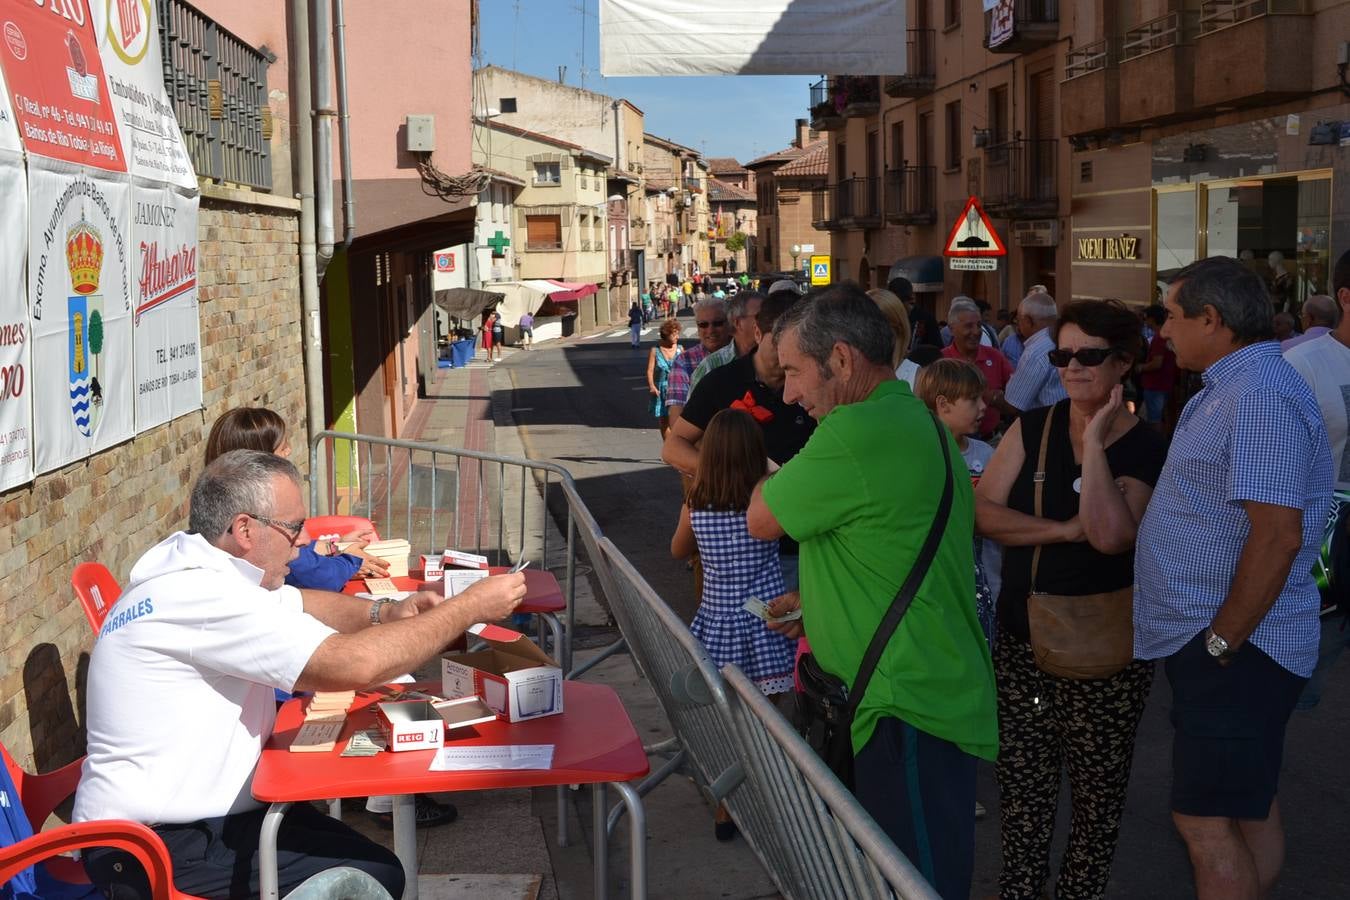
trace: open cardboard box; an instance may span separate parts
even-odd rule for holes
[[[487,649],[474,652],[447,654],[442,657],[442,693],[449,698],[479,696],[502,719],[513,723],[563,713],[562,670],[542,650],[522,634],[498,626],[479,624],[470,629],[471,633],[487,642]]]
[[[441,748],[444,744],[446,730],[497,720],[497,714],[476,696],[440,701],[412,700],[383,702],[376,704],[379,727],[386,737],[387,746],[394,752]]]
[[[447,568],[453,567],[485,570],[489,569],[489,561],[487,556],[460,551],[447,548],[442,555],[443,566]]]

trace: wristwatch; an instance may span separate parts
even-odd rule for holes
[[[369,611],[369,616],[371,625],[377,625],[381,624],[381,610],[384,605],[396,602],[388,597],[379,597],[372,601]]]
[[[1227,641],[1211,628],[1206,629],[1204,634],[1206,649],[1211,657],[1219,661],[1226,661],[1234,657],[1237,651],[1231,648]]]

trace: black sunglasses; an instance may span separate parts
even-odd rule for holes
[[[1047,355],[1052,365],[1057,368],[1067,368],[1072,360],[1077,359],[1079,363],[1086,367],[1095,367],[1102,364],[1114,354],[1110,348],[1084,348],[1075,352],[1063,349],[1050,350]]]
[[[696,323],[698,329],[704,329],[712,327],[723,327],[727,324],[727,320],[725,318],[709,321]]]

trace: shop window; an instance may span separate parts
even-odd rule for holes
[[[1155,299],[1165,296],[1166,286],[1175,273],[1195,260],[1196,226],[1196,198],[1193,188],[1177,191],[1159,191],[1156,195],[1156,268],[1157,281]]]

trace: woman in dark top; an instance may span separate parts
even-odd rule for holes
[[[1152,681],[1152,663],[1137,660],[1112,677],[1074,681],[1038,670],[1030,646],[1027,611],[1033,551],[1042,548],[1035,588],[1051,594],[1084,595],[1118,590],[1133,584],[1133,548],[1138,526],[1166,456],[1164,439],[1123,408],[1121,382],[1144,351],[1136,317],[1119,302],[1081,301],[1066,307],[1054,331],[1057,347],[1051,354],[1069,397],[1054,407],[1043,488],[1043,517],[1034,516],[1034,478],[1043,430],[1052,408],[1032,409],[1013,424],[990,461],[977,489],[976,530],[1004,545],[1003,582],[998,602],[999,633],[994,652],[1000,726],[1000,752],[996,770],[1001,790],[1003,867],[1000,877],[1000,898],[1040,898],[1047,879],[1061,769],[1068,770],[1073,812],[1069,838],[1054,894],[1057,898],[1101,898],[1108,881],[1129,774],[1136,730]]]

